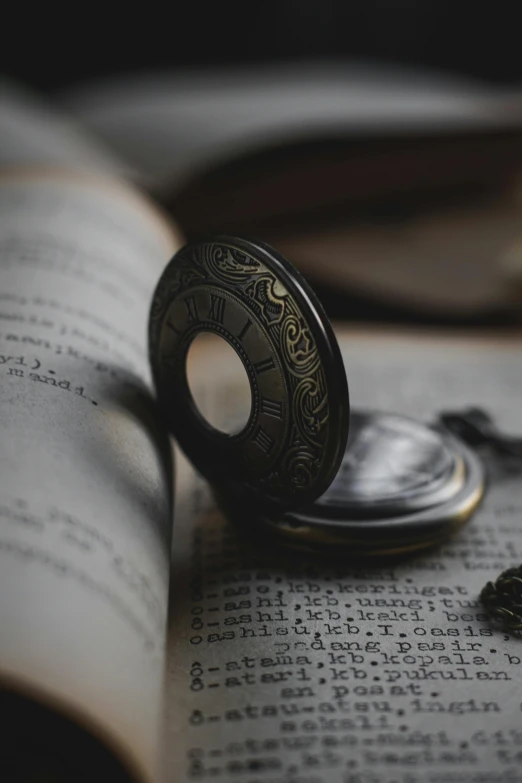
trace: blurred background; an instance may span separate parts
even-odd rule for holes
[[[353,320],[484,326],[519,323],[522,311],[522,59],[516,3],[472,4],[424,1],[345,3],[338,0],[269,0],[261,4],[225,3],[148,4],[117,10],[115,6],[77,6],[49,17],[48,8],[10,8],[2,46],[2,73],[10,79],[39,93],[103,142],[122,165],[124,172],[169,210],[190,239],[218,231],[257,236],[284,252],[314,284],[332,317]]]
[[[464,74],[497,82],[517,83],[522,76],[522,64],[517,1],[502,0],[492,3],[458,3],[441,0],[374,0],[370,2],[344,2],[340,0],[266,0],[258,4],[234,1],[221,3],[211,2],[165,4],[157,2],[118,8],[116,4],[87,4],[52,13],[48,7],[35,5],[29,12],[26,6],[12,4],[6,14],[2,46],[5,70],[11,75],[39,88],[51,90],[83,80],[153,68],[160,69],[189,66],[237,65],[300,58],[359,58],[413,66],[423,66]]]

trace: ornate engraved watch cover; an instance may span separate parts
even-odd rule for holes
[[[198,470],[212,482],[276,512],[302,507],[319,497],[331,483],[343,459],[348,434],[349,402],[345,371],[335,336],[324,312],[310,288],[288,262],[264,244],[225,236],[186,246],[177,253],[163,273],[153,299],[149,329],[150,356],[158,400],[170,430]],[[233,347],[243,363],[250,382],[252,398],[251,416],[243,430],[235,435],[223,434],[208,424],[195,405],[187,382],[186,356],[193,339],[201,332],[217,333]]]
[[[163,274],[155,292],[149,326],[150,356],[159,402],[165,421],[194,466],[213,484],[217,498],[229,517],[244,521],[246,512],[253,527],[270,532],[291,545],[380,555],[410,551],[432,545],[455,530],[472,515],[484,492],[484,471],[480,458],[442,425],[432,426],[391,413],[362,411],[352,413],[348,438],[349,402],[345,368],[333,330],[317,298],[292,265],[263,243],[228,237],[186,245],[174,257]],[[187,355],[194,338],[202,332],[218,334],[237,352],[249,378],[252,408],[246,425],[236,434],[225,434],[212,427],[201,415],[193,399],[187,379]]]

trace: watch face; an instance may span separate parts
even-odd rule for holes
[[[190,244],[178,252],[167,267],[157,287],[151,309],[149,328],[150,359],[159,403],[168,427],[197,469],[210,480],[258,507],[269,508],[275,513],[304,506],[322,495],[337,473],[345,452],[348,431],[349,405],[345,371],[336,338],[321,305],[307,284],[286,260],[262,243],[230,237],[219,237],[203,242]],[[194,337],[205,332],[220,336],[234,349],[243,364],[249,380],[252,400],[250,418],[239,432],[227,435],[210,426],[200,413],[194,401],[187,380],[187,354]]]
[[[464,482],[463,462],[451,443],[438,432],[417,421],[399,415],[352,411],[347,447],[338,473],[330,486],[316,502],[317,510],[323,509],[325,514],[336,514],[372,518],[401,514],[439,504],[456,493]]]
[[[327,549],[341,555],[389,555],[425,548],[442,540],[469,519],[481,500],[484,490],[484,471],[481,459],[462,442],[449,434],[402,416],[352,411],[350,435],[342,465],[332,484],[319,499],[304,509],[279,515],[272,515],[261,512],[256,517],[259,529],[274,533],[287,543],[308,549]],[[231,496],[223,497],[217,490],[218,499],[232,517],[239,519],[244,511]]]

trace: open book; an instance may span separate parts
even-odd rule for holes
[[[521,303],[520,190],[522,151],[522,95],[519,88],[504,89],[450,76],[404,68],[334,61],[322,63],[286,63],[230,69],[119,77],[72,89],[63,99],[80,120],[125,159],[135,181],[143,185],[168,207],[190,238],[219,232],[265,237],[312,280],[362,298],[423,316],[460,320],[518,311]]]
[[[3,721],[2,780],[231,781],[250,783],[365,783],[520,780],[521,644],[488,621],[476,598],[484,582],[522,559],[522,483],[515,465],[491,464],[488,497],[472,522],[449,543],[403,561],[357,562],[298,554],[250,537],[248,512],[242,528],[233,527],[218,513],[208,487],[178,453],[174,472],[172,445],[156,416],[145,341],[149,302],[160,272],[182,240],[146,199],[118,178],[119,166],[49,114],[6,97],[0,118],[11,117],[3,139],[0,202],[0,664]],[[353,404],[432,418],[438,409],[475,403],[489,409],[504,430],[522,433],[522,345],[519,334],[486,338],[358,332],[339,332]],[[204,413],[227,421],[234,413],[239,378],[221,353],[200,340],[194,360],[194,382]]]

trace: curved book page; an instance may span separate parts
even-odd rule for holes
[[[116,157],[116,153],[108,153],[98,142],[94,135],[90,136],[88,131],[74,123],[74,119],[61,117],[56,109],[39,100],[34,94],[0,77],[0,168],[31,164],[67,166],[77,169],[96,170],[100,172],[115,174],[123,172],[127,167]]]
[[[71,152],[72,136],[65,130],[70,142],[64,161],[38,169],[31,150],[25,167],[19,145],[2,160],[18,164],[0,173],[0,620],[0,679],[8,696],[10,733],[22,728],[21,751],[10,759],[21,777],[27,766],[56,779],[102,779],[101,767],[117,781],[114,758],[118,759],[118,775],[152,781],[157,758],[158,722],[162,688],[171,518],[171,445],[157,422],[150,386],[145,339],[148,308],[156,280],[178,242],[164,221],[134,191],[103,175],[99,158],[94,154],[89,175],[85,170],[85,142],[79,142],[77,164]],[[47,755],[34,759],[32,750],[44,747]],[[48,158],[43,151],[42,163],[53,163],[54,151]],[[28,116],[26,131],[30,129],[35,113]],[[83,739],[75,724],[88,730]]]

